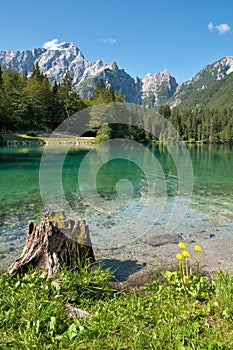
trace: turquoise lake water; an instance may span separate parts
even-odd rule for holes
[[[207,216],[218,222],[233,221],[233,147],[225,145],[202,145],[198,146],[187,146],[193,170],[193,176],[191,180],[184,177],[186,163],[182,164],[182,158],[175,160],[164,146],[150,148],[134,146],[121,149],[117,152],[117,145],[100,151],[73,147],[68,151],[68,147],[51,147],[41,163],[44,147],[0,147],[0,154],[0,260],[3,266],[9,262],[6,258],[7,254],[15,251],[23,246],[26,233],[26,227],[29,220],[39,222],[46,210],[53,209],[66,209],[71,211],[71,216],[86,219],[91,228],[100,227],[106,220],[111,220],[110,224],[119,230],[123,222],[128,222],[132,231],[141,224],[140,230],[147,226],[153,226],[155,222],[161,220],[166,221],[166,213],[171,213],[178,201],[182,199],[182,205],[187,206],[197,216]],[[179,181],[194,183],[192,193],[181,193]],[[177,161],[179,161],[182,172],[177,171]],[[140,216],[141,212],[147,219],[146,223]],[[189,168],[186,173],[191,173]]]

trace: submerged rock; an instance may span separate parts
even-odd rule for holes
[[[171,235],[167,234],[158,236],[150,237],[143,242],[145,243],[152,246],[157,247],[162,246],[168,244],[178,244],[179,242],[182,238],[182,236],[178,234]]]

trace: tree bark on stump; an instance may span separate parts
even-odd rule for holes
[[[34,267],[47,272],[48,278],[52,275],[57,272],[59,266],[62,265],[75,269],[86,264],[94,264],[95,259],[90,238],[88,226],[86,225],[85,220],[78,220],[66,219],[65,212],[49,212],[45,214],[44,218],[39,225],[34,225],[32,221],[28,226],[28,232],[25,245],[22,253],[8,269],[9,274],[13,274],[17,272],[25,273],[29,267]]]

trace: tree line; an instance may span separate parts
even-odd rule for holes
[[[159,141],[163,142],[172,141],[177,142],[181,137],[183,141],[190,143],[233,143],[233,112],[232,108],[214,109],[214,110],[197,108],[192,110],[187,109],[183,110],[178,107],[171,108],[167,105],[160,105],[158,112],[150,108],[137,106],[136,104],[132,104],[128,110],[123,110],[127,121],[133,120],[137,120],[137,127],[133,125],[119,124],[107,124],[102,118],[102,124],[97,130],[97,136],[100,141],[118,137],[123,138],[129,138],[139,142],[145,142],[149,143]],[[93,115],[91,122],[92,125],[95,125],[95,119]],[[117,114],[114,119],[117,120]]]
[[[74,113],[91,106],[95,104],[118,101],[124,102],[123,96],[119,93],[115,93],[111,85],[106,86],[102,80],[98,82],[92,97],[88,100],[80,98],[73,84],[73,79],[68,69],[63,80],[59,83],[56,81],[52,84],[44,73],[40,69],[37,62],[32,68],[29,78],[26,73],[21,73],[12,69],[0,68],[0,130],[36,130],[40,129],[51,130],[55,128],[63,121]]]
[[[206,143],[233,143],[233,111],[232,107],[227,108],[223,108],[219,107],[214,109],[199,107],[191,109],[182,109],[178,107],[175,107],[171,109],[168,105],[164,105],[159,108],[158,112],[170,121],[175,128],[182,137],[184,141],[187,141],[191,143],[195,142]]]
[[[0,130],[36,130],[41,129],[50,131],[55,129],[57,126],[74,113],[96,104],[115,102],[124,102],[123,94],[114,91],[112,85],[106,84],[101,78],[97,83],[94,92],[89,100],[80,97],[73,85],[72,77],[68,69],[62,82],[49,82],[48,78],[40,69],[37,62],[32,68],[29,78],[26,73],[21,73],[15,70],[0,67]],[[204,143],[233,143],[233,108],[227,108],[209,109],[205,108],[183,109],[177,107],[171,108],[167,105],[163,105],[159,108],[158,113],[171,123],[183,139],[191,143],[196,141]],[[165,135],[159,135],[158,131],[161,125],[157,125],[157,121],[149,120],[154,117],[149,108],[141,107],[145,110],[142,113],[144,120],[141,120],[141,129],[135,127],[123,125],[112,125],[106,124],[103,120],[103,124],[97,128],[93,128],[93,135],[97,135],[99,141],[105,140],[112,137],[124,137],[133,139],[139,141],[151,141],[162,139]],[[129,112],[140,117],[140,112],[134,104]],[[153,132],[149,133],[145,131],[149,122]],[[150,118],[146,116],[152,115]]]

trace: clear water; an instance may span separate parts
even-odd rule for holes
[[[121,158],[115,149],[111,154],[100,154],[92,149],[92,156],[88,158],[89,150],[75,147],[71,148],[68,153],[68,147],[51,147],[48,156],[43,159],[43,170],[40,169],[43,147],[0,147],[0,267],[9,264],[9,257],[16,256],[24,244],[28,220],[39,222],[46,210],[68,208],[71,216],[78,218],[85,218],[90,226],[94,241],[100,239],[99,232],[103,232],[102,243],[118,233],[117,241],[121,240],[125,232],[127,225],[127,233],[132,235],[130,239],[139,237],[132,232],[153,227],[157,224],[165,223],[177,203],[182,199],[179,190],[179,177],[174,160],[165,147],[159,146],[146,149],[143,154],[144,158],[142,163],[142,155],[138,149],[127,149],[127,155]],[[193,166],[193,190],[190,204],[181,203],[188,206],[187,216],[192,216],[194,221],[202,223],[206,218],[221,222],[233,222],[233,162],[232,147],[225,145],[212,145],[208,146],[189,146],[188,150]],[[46,171],[46,180],[40,177],[41,170]],[[184,220],[182,224],[182,229],[191,223]],[[150,185],[150,181],[157,184],[154,187]],[[152,201],[156,202],[156,206],[152,207]],[[60,194],[60,187],[65,192]],[[61,170],[61,176],[57,175]],[[43,194],[41,199],[41,190]]]
[[[215,218],[229,219],[233,220],[233,147],[225,145],[212,145],[208,146],[193,147],[189,149],[194,171],[194,187],[193,200],[195,203],[195,208],[211,215]]]

